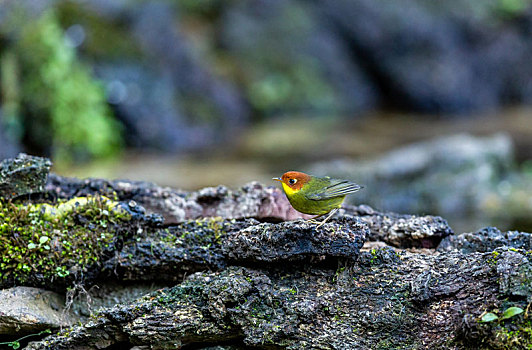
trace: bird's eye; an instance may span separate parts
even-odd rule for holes
[[[297,179],[290,179],[289,182],[292,186],[293,185],[297,182]]]

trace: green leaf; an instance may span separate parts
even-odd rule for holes
[[[41,236],[39,239],[39,244],[41,244],[41,245],[47,242],[49,238],[46,236]]]
[[[27,249],[34,249],[36,248],[36,244],[34,243],[29,243],[27,247],[29,248]]]
[[[498,319],[498,316],[493,313],[489,312],[489,313],[484,314],[481,319],[481,322],[486,323],[494,321]]]
[[[510,307],[504,311],[501,317],[501,320],[507,319],[519,314],[523,313],[525,311],[521,308],[517,307]]]
[[[20,347],[20,343],[18,341],[14,341],[8,344],[8,345],[12,347],[14,349],[18,349]]]

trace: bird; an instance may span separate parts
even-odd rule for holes
[[[288,171],[281,176],[272,178],[272,180],[281,182],[285,194],[293,208],[302,213],[316,215],[318,215],[310,220],[315,222],[317,218],[329,214],[317,227],[322,226],[340,208],[346,196],[359,190],[363,187],[347,180],[335,179],[328,177],[330,176],[320,177],[307,174],[297,171]]]

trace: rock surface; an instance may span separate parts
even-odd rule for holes
[[[0,335],[7,334],[21,334],[36,333],[43,330],[70,326],[79,319],[73,313],[64,310],[65,300],[62,295],[52,292],[36,288],[26,287],[15,287],[1,290],[0,291]]]
[[[248,262],[255,263],[291,263],[301,261],[306,261],[310,258],[315,258],[319,260],[345,258],[356,260],[358,253],[364,242],[369,231],[363,221],[355,219],[355,220],[344,219],[325,223],[319,230],[316,224],[307,222],[289,222],[273,225],[265,223],[244,228],[223,238],[222,249],[228,259],[233,262],[242,263]]]
[[[226,349],[263,348],[283,349],[316,348],[385,348],[454,349],[503,348],[527,349],[532,343],[529,336],[530,320],[527,308],[532,299],[532,256],[530,252],[530,234],[519,232],[504,233],[492,228],[473,234],[455,235],[443,218],[378,212],[367,206],[347,206],[321,227],[300,218],[284,221],[291,214],[280,190],[253,183],[235,192],[221,186],[189,193],[140,182],[66,179],[52,174],[37,204],[26,198],[1,204],[3,219],[10,222],[0,226],[0,239],[10,244],[0,263],[1,284],[50,286],[63,294],[70,285],[79,295],[87,297],[87,307],[73,307],[82,316],[81,323],[28,345],[26,349],[160,349],[221,347]],[[360,250],[367,239],[380,244],[371,249]],[[89,317],[92,296],[100,300],[92,305],[102,305]],[[69,230],[87,239],[69,242]],[[40,229],[36,237],[30,229],[34,226],[46,228],[45,240]],[[484,321],[489,312],[497,321]],[[101,285],[102,293],[90,291]],[[42,261],[52,261],[51,269]],[[171,218],[165,222],[159,214]],[[150,283],[162,287],[156,291]]]
[[[167,225],[177,224],[186,220],[208,217],[218,217],[230,219],[253,218],[264,221],[292,220],[302,218],[308,219],[312,216],[299,213],[292,208],[283,192],[277,188],[264,186],[256,182],[249,183],[237,191],[233,191],[224,186],[205,188],[195,192],[187,192],[161,187],[146,182],[113,181],[94,179],[81,180],[65,178],[52,174],[46,188],[46,193],[53,197],[66,199],[78,196],[92,195],[102,193],[110,196],[116,194],[121,201],[132,200],[146,208],[148,212],[162,215]],[[369,240],[381,240],[398,247],[436,247],[442,238],[454,232],[442,217],[405,215],[379,212],[366,205],[346,206],[334,217],[338,218],[348,215],[360,217],[370,228]]]
[[[26,155],[22,153],[15,158],[4,159],[0,164],[0,196],[8,199],[29,194],[42,192],[44,188],[51,165],[50,159]]]
[[[312,217],[297,212],[290,205],[284,194],[278,189],[271,187],[266,187],[256,182],[250,183],[242,187],[241,191],[233,191],[224,186],[212,187],[205,188],[195,192],[187,192],[159,186],[144,182],[118,181],[111,181],[99,179],[90,179],[82,180],[65,178],[52,174],[46,188],[46,192],[50,195],[57,198],[68,198],[99,193],[105,193],[109,195],[116,193],[121,200],[133,200],[139,203],[150,212],[162,215],[166,224],[176,224],[185,220],[206,217],[214,217],[233,218],[238,219],[251,217],[261,219],[270,219],[274,221]]]
[[[493,227],[488,227],[476,232],[466,233],[462,233],[458,235],[446,236],[438,247],[438,251],[458,250],[465,253],[480,252],[490,252],[500,247],[517,248],[530,251],[532,248],[532,235],[529,233],[514,231],[502,232],[498,229]]]
[[[445,349],[468,348],[465,342],[485,342],[496,330],[497,326],[488,327],[475,321],[485,309],[492,309],[503,303],[498,298],[513,297],[512,305],[526,306],[526,299],[512,288],[531,276],[530,270],[524,275],[510,274],[506,283],[498,282],[503,270],[516,259],[529,266],[531,260],[522,252],[504,252],[493,266],[485,263],[490,253],[461,254],[457,253],[429,256],[408,253],[398,254],[388,248],[373,254],[365,253],[356,264],[351,264],[339,269],[323,269],[316,266],[306,270],[294,269],[289,264],[278,270],[231,267],[219,272],[194,274],[178,286],[157,291],[126,305],[121,305],[101,311],[95,319],[81,326],[77,326],[27,347],[31,349],[100,349],[119,345],[124,347],[147,346],[153,349],[172,349],[189,344],[197,347],[201,344],[229,343],[234,345],[296,349],[301,348],[360,348],[369,349],[387,347],[438,348]],[[521,321],[517,317],[505,326],[516,330]],[[476,334],[476,338],[464,338],[461,334]]]
[[[381,213],[374,210],[365,204],[357,207],[344,206],[339,212],[338,216],[347,215],[356,215],[364,223],[368,226],[370,233],[367,240],[384,242],[392,246],[403,248],[417,247],[418,248],[436,248],[440,243],[443,238],[453,234],[453,230],[442,217],[425,215],[427,216],[404,215],[393,213]]]

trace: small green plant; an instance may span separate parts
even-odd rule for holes
[[[0,345],[7,345],[7,346],[12,348],[13,349],[19,349],[21,345],[20,342],[22,340],[30,337],[39,336],[46,334],[50,334],[51,332],[50,328],[35,334],[30,334],[17,339],[17,340],[6,342],[0,342]]]
[[[488,262],[489,265],[493,267],[496,266],[498,257],[500,256],[499,252],[495,251],[492,252],[492,257],[488,258],[487,262]]]
[[[32,250],[38,248],[42,248],[46,250],[50,250],[50,246],[45,243],[49,240],[48,236],[41,236],[39,239],[39,243],[37,244],[30,242],[27,247],[28,247],[29,250]]]
[[[480,319],[481,324],[482,323],[487,323],[492,322],[498,320],[499,322],[504,320],[507,319],[511,318],[524,312],[523,308],[513,306],[508,308],[504,311],[500,317],[495,313],[493,312],[488,312],[482,315]]]
[[[333,283],[336,283],[337,282],[340,275],[341,274],[345,271],[346,267],[342,267],[338,268],[333,277]]]
[[[373,264],[376,262],[377,258],[377,252],[375,248],[374,248],[370,250],[370,253],[372,257],[371,256],[370,263]]]

